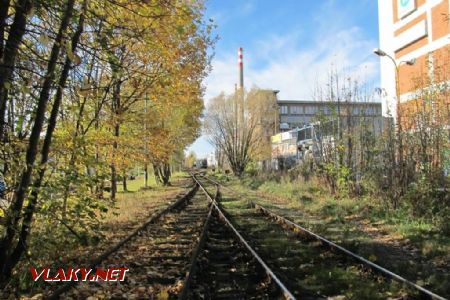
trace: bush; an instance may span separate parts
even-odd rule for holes
[[[450,233],[450,195],[445,187],[440,184],[441,180],[436,180],[435,176],[423,174],[416,181],[409,185],[408,189],[402,200],[411,205],[411,213],[415,216],[420,217],[424,217],[433,221],[436,226],[446,233]]]
[[[245,173],[251,176],[256,176],[258,173],[258,167],[256,163],[257,162],[251,161],[252,162],[248,163],[245,169]]]

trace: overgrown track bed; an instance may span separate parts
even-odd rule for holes
[[[223,224],[215,210],[214,210],[207,233],[206,243],[197,260],[196,270],[191,281],[187,299],[275,299],[281,297],[280,292],[270,279],[265,273],[263,269],[258,263],[239,242],[229,228]]]
[[[158,219],[142,228],[136,236],[131,239],[119,249],[106,258],[99,266],[104,268],[113,267],[125,267],[129,269],[123,282],[113,282],[81,283],[66,293],[62,298],[67,299],[128,299],[177,298],[183,286],[183,281],[188,270],[191,254],[199,239],[208,211],[208,202],[204,194],[198,191],[192,197],[169,210]]]
[[[267,266],[236,230],[223,213],[211,195],[213,193],[208,193],[211,204],[211,216],[204,229],[205,234],[203,242],[199,242],[202,248],[194,258],[191,272],[186,281],[182,299],[295,299],[282,283]],[[202,185],[201,189],[207,188]]]
[[[278,276],[295,295],[300,298],[305,295],[321,295],[329,297],[341,297],[345,299],[406,299],[419,297],[430,298],[434,295],[430,292],[420,294],[417,289],[373,272],[367,265],[319,239],[313,234],[292,226],[288,226],[282,221],[282,217],[270,214],[261,207],[250,201],[246,201],[244,196],[229,190],[225,187],[221,187],[222,198],[220,202],[229,214],[232,221],[260,255],[275,272]],[[435,294],[434,299],[444,299]],[[202,181],[207,181],[204,177]]]

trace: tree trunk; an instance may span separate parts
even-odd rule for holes
[[[162,173],[161,175],[163,183],[164,186],[168,186],[171,185],[170,182],[171,172],[170,168],[170,164],[166,163],[164,163],[162,167]]]
[[[144,166],[144,187],[147,188],[148,188],[148,163],[146,162]]]
[[[5,35],[6,23],[8,15],[8,12],[10,4],[10,0],[0,0],[0,61],[3,61],[4,57],[3,58],[4,53],[5,43]],[[0,109],[1,111],[3,105],[5,105],[4,111],[6,111],[7,91],[6,89],[5,91],[1,94],[4,99],[0,100]],[[4,114],[6,113],[3,112],[1,117],[0,118],[1,119],[0,124],[0,140],[3,140],[4,130],[3,126],[4,118]],[[3,89],[3,85],[2,83],[2,87]]]
[[[49,152],[53,133],[56,126],[58,114],[62,98],[63,92],[71,66],[71,62],[69,58],[66,58],[60,78],[57,91],[50,116],[46,133],[41,153],[41,161],[38,176],[33,183],[33,187],[28,204],[25,210],[23,220],[22,227],[17,246],[12,255],[13,259],[18,261],[27,247],[27,239],[31,232],[31,226],[38,199],[38,193],[42,183],[46,169],[46,164],[48,160]],[[79,17],[79,23],[76,31],[72,39],[72,51],[75,51],[82,33],[84,24],[84,12]],[[83,12],[86,10],[86,0],[83,2]]]
[[[111,173],[111,189],[110,198],[111,200],[115,200],[117,191],[117,184],[116,179],[117,181],[116,169],[114,163],[112,163],[110,167]]]
[[[162,163],[162,164],[153,165],[153,168],[155,172],[155,176],[157,184],[161,183],[165,186],[171,185],[170,184],[170,178],[171,174],[170,169],[170,164],[166,163]]]
[[[11,257],[11,251],[13,247],[14,238],[19,230],[18,226],[25,196],[29,186],[33,169],[37,154],[37,148],[40,138],[41,131],[44,123],[47,104],[50,94],[51,87],[54,81],[55,74],[55,70],[59,56],[63,38],[69,23],[73,10],[75,0],[68,0],[63,16],[59,30],[52,48],[45,78],[41,92],[38,100],[34,123],[30,137],[26,154],[26,166],[20,177],[20,182],[18,187],[14,194],[13,200],[7,215],[5,234],[1,241],[0,254],[0,282],[4,283],[8,280],[11,274],[12,268],[16,265],[18,261],[17,257]],[[26,16],[24,16],[23,21],[26,22]],[[0,80],[4,80],[3,76]],[[2,120],[0,115],[0,122]]]
[[[0,141],[3,140],[5,120],[5,116],[7,100],[7,88],[5,87],[5,83],[10,81],[14,69],[19,46],[25,33],[27,17],[33,6],[33,0],[19,0],[15,6],[15,11],[14,20],[10,28],[8,39],[4,47],[2,47],[3,56],[0,56],[4,63],[0,65]],[[2,0],[0,13],[3,14],[7,13],[9,1]],[[5,18],[0,20],[3,24],[0,26],[4,25]],[[0,33],[4,36],[4,29]]]
[[[126,174],[124,171],[122,181],[123,186],[123,190],[124,192],[128,192],[127,185],[127,181]]]
[[[110,167],[111,169],[111,197],[110,195],[111,200],[115,200],[117,191],[117,174],[115,162],[115,157],[118,147],[118,139],[120,135],[120,125],[119,121],[120,109],[121,105],[120,104],[120,96],[121,86],[122,82],[118,79],[114,87],[112,103],[113,101],[113,112],[115,115],[115,122],[113,136],[114,134],[114,139],[112,153],[112,158]]]
[[[8,128],[5,128],[6,132],[13,133],[14,133],[15,129],[14,125],[15,117],[14,101],[12,98],[8,106],[8,124],[9,124]],[[7,100],[7,95],[6,98]],[[5,138],[4,140],[6,140]]]
[[[162,180],[160,176],[159,167],[159,165],[157,164],[153,164],[153,168],[155,179],[155,181],[157,185],[161,184]]]
[[[10,4],[10,0],[0,0],[0,58],[3,58],[5,41],[5,31],[8,12]]]

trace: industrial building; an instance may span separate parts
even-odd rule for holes
[[[353,116],[376,117],[380,117],[382,108],[381,102],[339,102],[319,101],[297,100],[279,100],[277,101],[279,108],[279,127],[281,132],[290,130],[296,128],[300,128],[307,124],[310,124],[317,120],[320,115],[327,117],[340,115],[341,116],[345,116],[349,114]]]

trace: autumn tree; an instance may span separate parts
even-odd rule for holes
[[[247,101],[246,105],[249,112],[250,117],[255,120],[256,124],[255,131],[255,139],[258,146],[255,150],[255,155],[254,159],[263,163],[263,168],[269,168],[272,154],[271,136],[275,135],[279,130],[278,110],[277,97],[276,95],[277,91],[254,88],[247,94]]]
[[[195,162],[197,158],[195,152],[191,151],[185,158],[185,162],[184,163],[185,167],[190,168],[192,168],[195,164]]]
[[[22,210],[27,190],[30,184],[34,164],[36,160],[41,131],[43,126],[47,104],[50,97],[50,91],[55,79],[55,71],[63,42],[74,8],[74,0],[68,0],[61,14],[61,19],[58,31],[51,49],[46,71],[42,86],[39,92],[38,100],[33,124],[26,148],[25,167],[20,171],[19,182],[14,194],[11,207],[6,217],[6,229],[1,241],[0,252],[0,281],[5,281],[10,275],[13,268],[18,262],[25,249],[26,239],[28,237],[30,217],[24,218],[21,226],[19,225],[21,216],[20,211]],[[16,231],[21,227],[19,241],[15,244]],[[30,215],[34,207],[28,207],[28,215]]]
[[[207,110],[207,114],[205,122],[205,129],[210,138],[211,143],[218,149],[224,153],[233,172],[236,176],[241,176],[249,162],[257,159],[261,157],[267,158],[268,146],[267,142],[274,124],[273,116],[276,109],[274,105],[274,101],[273,93],[267,98],[267,92],[256,89],[252,89],[248,94],[238,90],[235,94],[227,96],[223,93],[211,100]],[[266,101],[260,102],[257,101],[263,99]]]
[[[141,1],[95,1],[79,0],[35,1],[20,0],[16,1],[1,1],[0,11],[0,140],[1,167],[10,188],[7,197],[11,204],[0,229],[0,283],[5,284],[24,253],[43,254],[40,250],[50,238],[62,244],[73,242],[87,244],[98,236],[98,219],[113,203],[103,196],[106,179],[110,178],[112,188],[110,196],[114,200],[118,174],[125,178],[128,171],[137,163],[148,161],[167,167],[198,134],[200,123],[199,119],[203,106],[201,99],[203,94],[202,81],[209,69],[209,48],[212,44],[211,26],[203,21],[203,5],[201,1],[182,2],[173,0]],[[163,182],[168,183],[170,172],[165,172]],[[149,100],[148,110],[144,106],[144,98]]]

